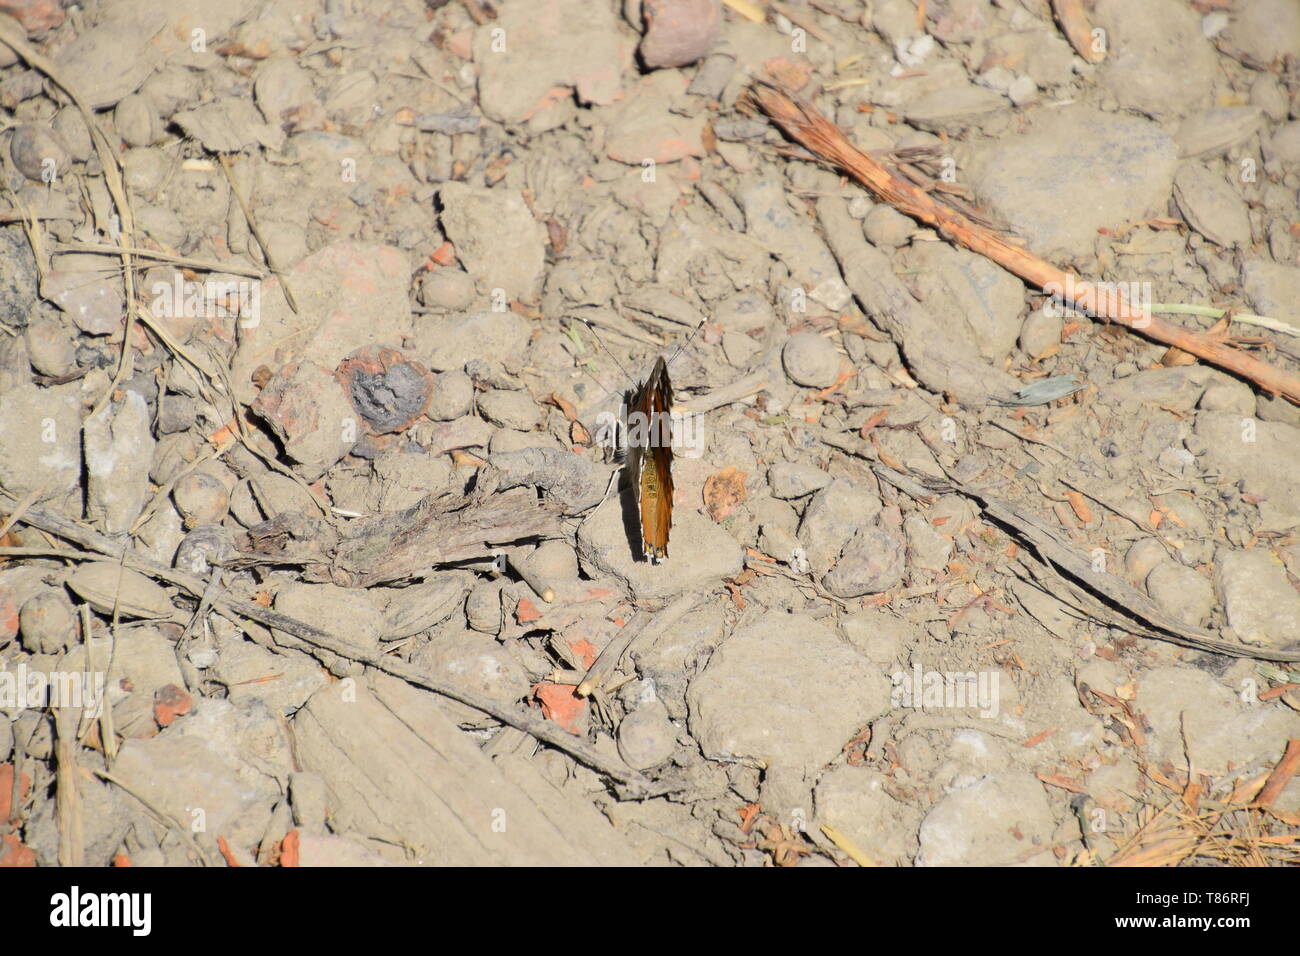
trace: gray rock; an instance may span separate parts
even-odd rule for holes
[[[1217,777],[1232,768],[1246,775],[1277,760],[1284,741],[1300,733],[1300,716],[1275,702],[1246,705],[1235,692],[1204,671],[1184,666],[1161,666],[1141,676],[1135,705],[1149,723],[1148,752],[1151,759],[1185,767],[1190,759],[1197,771]]]
[[[371,655],[378,650],[382,623],[384,619],[379,599],[371,595],[364,589],[349,589],[330,584],[312,584],[291,582],[281,586],[276,594],[274,604],[275,610],[329,632],[351,645],[360,656]],[[276,638],[287,646],[295,646],[295,639],[285,633]]]
[[[173,500],[187,527],[193,527],[197,525],[219,523],[229,511],[229,495],[225,485],[218,476],[207,470],[201,468],[181,477],[172,489]]]
[[[1101,113],[1082,105],[1047,111],[1027,133],[1005,137],[990,144],[975,157],[971,174],[977,193],[1036,249],[1045,254],[1055,249],[1083,257],[1092,253],[1099,228],[1144,217],[1148,212],[1163,209],[1171,190],[1176,162],[1175,145],[1157,125],[1134,117]],[[1066,218],[1051,211],[1064,207],[1074,211]]]
[[[1179,158],[1201,158],[1221,155],[1250,137],[1264,125],[1264,112],[1256,106],[1234,106],[1230,107],[1214,107],[1191,115],[1180,125],[1175,137]]]
[[[178,545],[173,563],[176,568],[205,579],[211,572],[213,566],[220,566],[232,560],[238,554],[232,530],[220,524],[201,524],[193,527],[182,539]]]
[[[465,372],[459,369],[452,369],[434,376],[434,385],[427,413],[428,417],[435,421],[451,421],[469,414],[473,402],[474,392],[473,382]]]
[[[1263,530],[1285,531],[1300,525],[1300,503],[1295,494],[1295,476],[1300,473],[1300,428],[1278,422],[1268,422],[1224,412],[1201,411],[1197,414],[1194,433],[1205,446],[1204,464],[1234,483],[1240,480],[1248,493],[1260,496],[1258,506]]]
[[[313,362],[302,362],[286,366],[276,373],[253,402],[252,410],[263,419],[280,440],[286,453],[299,465],[299,472],[309,481],[320,477],[348,453],[361,435],[361,424],[345,388],[332,373]]]
[[[14,128],[10,140],[10,154],[15,166],[25,177],[34,182],[52,184],[68,171],[70,162],[67,148],[53,129],[43,124],[27,123]]]
[[[908,564],[912,567],[938,572],[945,570],[951,557],[954,546],[953,540],[938,529],[924,516],[914,513],[904,520],[903,527],[907,542],[907,550]]]
[[[969,343],[984,360],[1000,367],[1014,346],[1020,330],[1025,288],[1021,281],[985,257],[941,243],[926,242],[914,244],[906,258],[907,265],[920,271],[916,278],[917,289],[926,306],[948,319],[948,334],[963,344]]]
[[[833,480],[827,472],[807,462],[793,462],[781,461],[773,464],[768,472],[768,480],[773,496],[782,500],[796,499],[826,487]]]
[[[950,792],[927,814],[919,829],[919,851],[916,861],[917,866],[1003,866],[1023,861],[1048,848],[1056,824],[1041,783],[1026,774],[1007,772],[986,777],[964,788]]]
[[[426,274],[420,282],[420,301],[427,307],[455,311],[468,308],[473,301],[476,291],[475,279],[466,272],[448,268],[438,268]]]
[[[21,640],[24,649],[33,654],[54,654],[62,651],[79,638],[76,614],[64,589],[47,588],[27,599],[22,605],[20,615]]]
[[[822,583],[832,594],[842,598],[854,598],[887,590],[901,582],[905,567],[903,542],[894,534],[879,528],[863,528],[858,531],[845,547],[835,566],[822,578]]]
[[[880,499],[873,489],[837,478],[816,494],[810,501],[799,526],[798,536],[807,548],[808,558],[814,571],[822,575],[830,569],[856,531],[869,525],[881,511]]]
[[[770,301],[764,296],[752,290],[741,290],[729,296],[716,304],[713,314],[712,321],[724,330],[744,334],[757,331],[765,332],[777,323],[776,314]]]
[[[1038,86],[1032,78],[1026,75],[1020,75],[1008,86],[1007,95],[1014,106],[1021,107],[1036,102],[1039,97]]]
[[[834,346],[829,340],[814,332],[805,332],[792,336],[783,347],[783,361],[787,374],[796,384],[809,387],[824,388],[834,384],[840,367],[840,357]]]
[[[894,249],[905,245],[918,227],[914,221],[887,204],[878,204],[869,211],[863,220],[863,232],[866,239],[874,245],[882,249]]]
[[[632,48],[618,27],[609,6],[593,6],[580,0],[562,0],[542,8],[503,6],[492,26],[504,31],[478,30],[474,38],[473,62],[479,67],[478,92],[483,114],[499,122],[522,123],[542,106],[549,91],[556,86],[573,87],[580,102],[602,105],[611,104],[620,92],[620,80],[631,59]],[[505,37],[503,45],[493,36]]]
[[[1300,120],[1288,123],[1280,124],[1273,133],[1264,143],[1264,156],[1269,163],[1288,164],[1300,163]]]
[[[1250,85],[1250,104],[1262,110],[1271,121],[1278,123],[1286,119],[1289,108],[1288,96],[1275,76],[1269,73],[1258,73]]]
[[[762,526],[759,541],[760,549],[765,553],[788,565],[798,573],[807,573],[806,551],[797,537],[781,526],[769,523]]]
[[[107,533],[116,534],[128,531],[151,497],[148,478],[155,445],[148,406],[138,392],[125,390],[121,402],[109,402],[99,413],[85,419],[83,442],[87,473],[87,516],[101,524]]]
[[[36,315],[28,322],[24,337],[28,354],[32,366],[43,375],[54,377],[64,376],[77,369],[77,344],[75,333],[56,317],[56,315]]]
[[[1139,4],[1118,0],[1100,0],[1093,15],[1095,25],[1107,31],[1108,47],[1106,59],[1098,66],[1098,78],[1120,102],[1121,106],[1159,117],[1179,116],[1209,103],[1218,61],[1214,49],[1202,34],[1200,17],[1191,9],[1177,0],[1152,0]],[[1167,68],[1171,61],[1179,63],[1176,71]]]
[[[201,844],[207,843],[215,854],[215,839],[219,834],[235,847],[258,846],[294,766],[289,744],[276,718],[260,705],[234,704],[228,701],[200,698],[193,712],[170,725],[154,738],[126,740],[114,764],[114,775],[152,806],[189,826]]]
[[[1242,288],[1258,314],[1268,315],[1295,324],[1300,322],[1300,267],[1275,263],[1265,260],[1249,259],[1242,262],[1241,281]]]
[[[316,101],[315,93],[310,74],[300,66],[297,60],[290,56],[268,58],[259,68],[253,86],[256,105],[267,123],[277,125],[285,124],[288,114]]]
[[[149,146],[158,141],[163,134],[164,126],[156,107],[147,96],[139,93],[133,93],[119,101],[114,111],[114,127],[121,138],[128,146],[137,147]]]
[[[508,312],[480,312],[461,317],[429,320],[420,323],[416,329],[417,357],[435,371],[461,370],[473,358],[489,358],[509,364],[525,353],[530,333],[529,323],[518,315]]]
[[[671,722],[666,708],[662,702],[654,700],[642,704],[625,716],[619,725],[617,742],[619,752],[627,764],[641,771],[657,766],[671,757],[677,746],[677,732]]]
[[[469,275],[482,282],[487,289],[502,289],[508,299],[533,300],[539,294],[545,261],[546,230],[533,216],[517,191],[474,188],[459,182],[447,182],[440,188],[439,197],[442,207],[441,221],[444,231],[455,247],[457,257]]]
[[[1245,202],[1220,176],[1212,173],[1198,162],[1190,161],[1180,164],[1174,183],[1175,197],[1190,226],[1210,240],[1223,247],[1239,246],[1249,247],[1252,240],[1250,223]]]
[[[835,259],[808,219],[795,213],[789,202],[783,181],[778,178],[747,178],[742,184],[737,197],[744,211],[749,235],[767,247],[789,268],[792,278],[809,289],[808,296],[834,312],[847,304],[850,294],[845,286]],[[856,233],[860,229],[855,221],[851,226]],[[791,303],[782,303],[788,309]]]
[[[541,420],[541,410],[528,391],[491,389],[480,394],[477,402],[479,411],[487,420],[501,427],[525,431],[533,429]]]
[[[1225,35],[1229,48],[1240,50],[1266,66],[1285,56],[1300,56],[1300,8],[1288,0],[1255,0],[1235,10]]]
[[[329,682],[318,662],[303,652],[287,649],[274,652],[249,641],[237,632],[234,636],[220,643],[217,662],[210,672],[215,679],[226,685],[228,697],[232,702],[259,701],[273,714],[289,716],[296,712],[316,690]],[[274,680],[263,680],[269,674],[277,675]]]
[[[80,330],[91,335],[107,335],[117,330],[125,314],[124,303],[119,285],[101,271],[73,271],[57,268],[43,275],[41,288],[42,296],[63,310]],[[56,260],[61,266],[68,257],[60,257]]]
[[[237,520],[247,528],[282,513],[311,510],[312,503],[307,491],[289,476],[273,472],[266,472],[245,479],[238,484],[230,497],[230,511]],[[255,483],[255,491],[249,487]]]
[[[1032,358],[1042,355],[1047,349],[1060,344],[1063,319],[1059,313],[1053,312],[1049,315],[1049,310],[1037,309],[1029,312],[1022,325],[1019,338],[1019,344],[1022,351]]]
[[[507,707],[529,694],[530,681],[527,674],[507,649],[487,634],[467,630],[457,631],[438,631],[435,637],[412,655],[412,662],[432,676]],[[454,701],[439,699],[439,704],[451,720],[462,726],[483,728],[495,724],[495,720],[479,711]]]
[[[889,683],[881,672],[812,618],[776,611],[738,628],[712,656],[706,668],[692,680],[688,694],[691,730],[707,756],[749,757],[798,772],[812,772],[837,756],[844,742],[889,708]]]
[[[724,619],[725,611],[719,602],[709,602],[686,613],[674,626],[659,633],[647,648],[635,643],[629,653],[642,677],[654,683],[656,698],[666,706],[671,717],[679,721],[687,716],[686,695],[688,676],[693,676],[698,662],[725,638]]]
[[[845,635],[852,644],[871,661],[883,664],[892,664],[900,660],[906,649],[923,638],[922,633],[905,621],[880,608],[864,608],[841,618],[841,626]]]
[[[612,496],[596,509],[579,527],[577,539],[579,559],[584,570],[589,576],[611,575],[621,580],[638,599],[661,598],[711,585],[739,573],[743,565],[743,554],[740,544],[717,524],[690,508],[682,506],[675,507],[668,545],[668,558],[657,566],[640,559],[641,540],[629,541],[629,533],[623,510],[629,504]]]
[[[1211,370],[1202,365],[1147,369],[1106,385],[1100,390],[1099,399],[1120,403],[1136,403],[1156,405],[1178,412],[1188,412],[1197,406],[1205,390]]]
[[[1167,560],[1157,564],[1146,577],[1146,588],[1153,600],[1172,618],[1194,627],[1200,627],[1207,620],[1216,602],[1213,587],[1208,579],[1193,569],[1172,561]]]
[[[953,336],[947,317],[917,301],[906,284],[896,275],[890,257],[864,239],[858,222],[849,216],[843,199],[822,196],[816,206],[830,246],[843,271],[845,281],[866,313],[900,345],[910,372],[932,392],[950,394],[960,403],[982,404],[996,394],[1009,394],[1019,387],[1018,380],[978,359],[978,349],[963,336]]]
[[[1270,551],[1259,547],[1241,551],[1221,548],[1216,561],[1216,582],[1228,622],[1239,639],[1250,644],[1283,647],[1300,642],[1300,595],[1289,581],[1285,567]]]
[[[466,616],[468,625],[476,630],[491,634],[499,633],[502,627],[502,586],[500,581],[482,581],[470,590],[466,600]]]

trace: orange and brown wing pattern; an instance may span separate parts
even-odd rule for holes
[[[665,361],[659,356],[649,377],[635,395],[632,411],[638,414],[641,425],[640,435],[630,431],[635,448],[632,461],[636,463],[635,476],[644,554],[652,564],[666,560],[673,505],[671,409],[672,405],[672,391]]]

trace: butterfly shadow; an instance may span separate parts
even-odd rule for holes
[[[640,507],[637,499],[636,478],[630,463],[625,462],[620,474],[617,489],[623,525],[630,551],[636,561],[643,562],[648,560],[644,550],[644,545],[640,520]]]

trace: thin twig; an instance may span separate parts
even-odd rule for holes
[[[1300,403],[1300,377],[1266,364],[1229,344],[1223,337],[1190,331],[1154,316],[1149,307],[1130,300],[1122,290],[1111,291],[1057,267],[1014,243],[1009,237],[979,225],[955,209],[940,204],[923,190],[903,180],[851,143],[840,129],[809,103],[798,101],[774,84],[760,81],[752,87],[754,100],[789,137],[829,163],[851,175],[883,201],[936,230],[947,239],[988,258],[1048,294],[1059,295],[1080,309],[1124,326],[1158,342],[1175,347],[1254,382],[1267,391]]]

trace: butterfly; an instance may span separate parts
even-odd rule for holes
[[[688,447],[694,447],[693,420],[688,418],[683,436],[677,436],[673,429],[672,412],[674,395],[667,369],[690,343],[703,325],[702,320],[668,360],[659,354],[646,380],[624,393],[624,405],[621,420],[609,423],[619,449],[615,457],[623,460],[638,512],[643,558],[653,564],[660,564],[668,558],[668,541],[672,523],[674,486],[672,474],[674,440],[685,438]],[[583,322],[623,372],[628,382],[635,382],[600,338],[592,323]]]
[[[668,544],[673,512],[673,461],[671,413],[673,394],[666,361],[659,355],[649,376],[632,393],[628,408],[627,461],[639,514],[643,555],[652,564],[659,564],[668,558]]]

